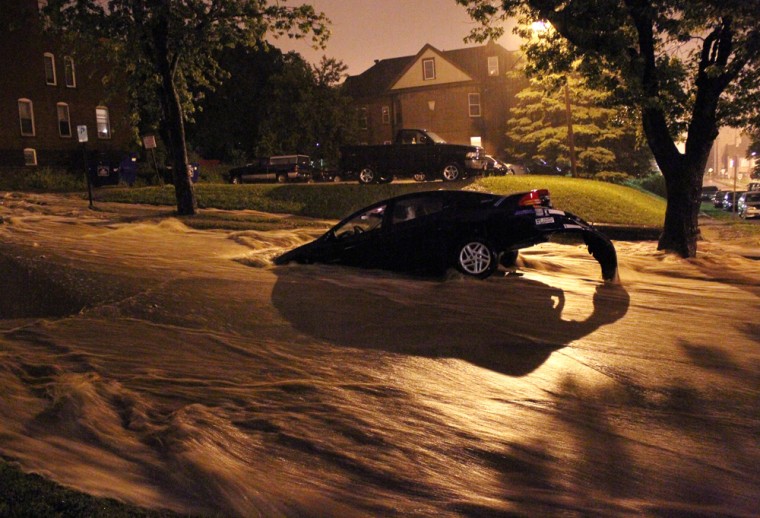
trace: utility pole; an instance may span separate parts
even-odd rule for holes
[[[577,167],[576,158],[574,137],[570,96],[568,84],[569,80],[566,75],[564,85],[564,91],[566,110],[566,115],[568,130],[568,143],[571,167],[571,173],[572,177],[577,177]]]

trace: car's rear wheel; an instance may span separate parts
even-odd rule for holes
[[[361,184],[369,184],[374,183],[377,179],[377,174],[373,167],[369,166],[366,166],[360,170],[358,175],[358,179]]]
[[[231,184],[238,185],[242,183],[242,180],[240,176],[239,176],[236,175],[231,177]]]
[[[483,239],[476,238],[464,242],[456,249],[456,268],[463,274],[483,279],[491,275],[498,268],[497,258],[493,248]]]
[[[288,179],[286,174],[278,174],[276,178],[278,183],[286,183]]]
[[[444,181],[453,181],[461,178],[462,174],[462,170],[460,166],[456,162],[452,162],[445,165],[443,169],[441,174]]]

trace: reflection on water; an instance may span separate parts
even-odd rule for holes
[[[562,314],[565,304],[565,293],[561,290],[524,277],[496,277],[486,282],[460,278],[454,281],[424,281],[377,272],[348,271],[348,278],[339,268],[295,266],[277,269],[278,278],[272,294],[273,305],[298,329],[314,337],[350,347],[379,349],[391,352],[439,358],[444,357],[459,358],[474,364],[506,374],[519,376],[532,372],[554,351],[624,316],[630,300],[624,288],[618,285],[600,284],[588,304],[593,307],[591,313],[584,321],[565,320]]]

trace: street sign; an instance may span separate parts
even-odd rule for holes
[[[143,141],[145,149],[154,149],[157,147],[156,144],[155,136],[151,135],[148,135],[143,137]]]
[[[85,125],[78,125],[77,128],[78,142],[83,143],[89,142],[88,141],[88,137],[87,126]]]

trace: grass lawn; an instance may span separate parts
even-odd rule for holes
[[[199,207],[232,210],[249,209],[272,213],[285,213],[324,219],[340,219],[354,211],[379,200],[409,192],[440,189],[467,189],[506,194],[540,188],[549,188],[555,207],[575,214],[588,221],[606,224],[657,227],[661,226],[664,217],[665,199],[630,187],[595,181],[560,177],[536,176],[508,176],[475,179],[449,183],[435,182],[418,183],[404,182],[366,186],[355,183],[277,184],[255,184],[237,185],[200,183],[195,186]],[[137,188],[110,188],[97,191],[95,200],[102,201],[170,205],[176,204],[173,186]]]

